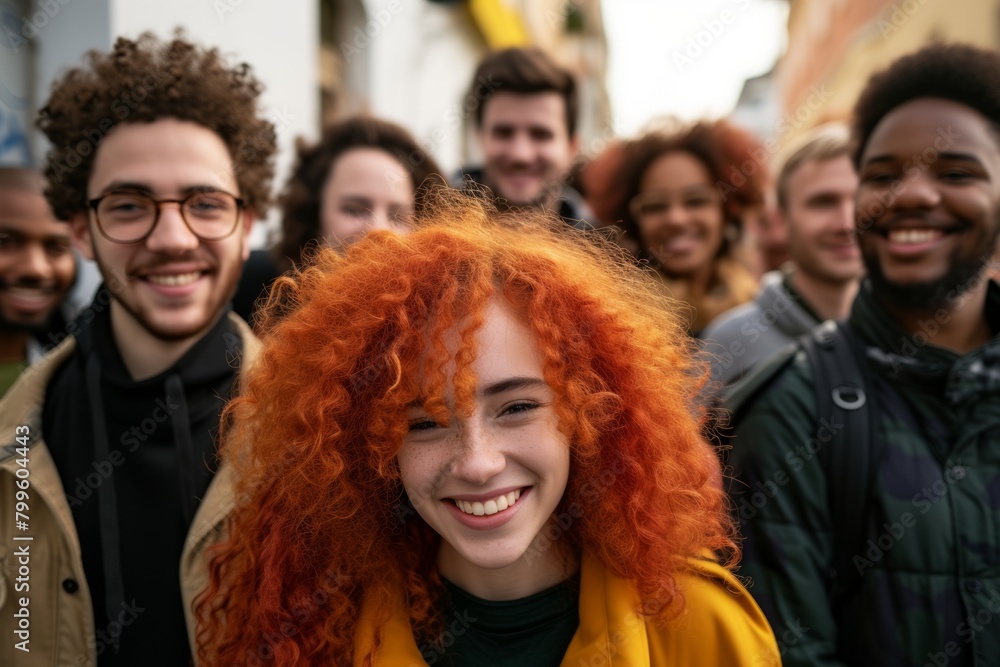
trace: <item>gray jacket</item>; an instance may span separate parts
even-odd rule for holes
[[[716,384],[729,384],[742,378],[753,366],[794,341],[820,323],[814,316],[797,301],[784,284],[784,274],[780,271],[772,271],[762,277],[760,290],[754,300],[727,311],[711,322],[702,333],[711,368],[711,383]]]

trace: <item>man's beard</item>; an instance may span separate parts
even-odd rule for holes
[[[179,342],[206,333],[218,320],[220,316],[228,307],[237,289],[242,270],[242,263],[230,267],[221,284],[231,283],[227,294],[218,296],[214,294],[209,308],[207,308],[205,321],[197,327],[175,331],[168,331],[155,325],[152,317],[113,291],[109,290],[111,298],[115,302],[150,335],[154,338],[167,343]],[[101,289],[106,289],[107,277],[105,277],[105,285]]]
[[[988,252],[978,257],[953,257],[948,270],[943,276],[935,280],[918,283],[899,284],[891,281],[884,275],[876,253],[863,253],[863,259],[874,293],[885,303],[904,310],[917,312],[932,311],[948,307],[969,290],[981,284],[990,268],[994,253]],[[986,248],[994,249],[1000,234],[1000,223],[985,245]]]
[[[484,175],[483,184],[491,191],[495,205],[501,212],[507,212],[518,209],[547,209],[558,197],[561,191],[561,182],[557,181],[547,181],[542,184],[536,197],[529,201],[513,201],[505,194],[501,193],[499,188],[489,177]]]
[[[51,310],[41,321],[32,323],[9,319],[0,309],[0,331],[12,333],[24,333],[35,336],[48,332],[53,323],[58,306]]]
[[[206,311],[206,319],[198,327],[173,331],[168,331],[156,325],[151,317],[137,304],[122,296],[119,292],[126,291],[124,286],[128,280],[139,280],[135,278],[120,278],[106,269],[105,263],[100,260],[95,246],[94,251],[103,282],[100,289],[107,290],[110,296],[109,302],[113,301],[148,333],[154,338],[166,342],[178,342],[205,333],[218,321],[219,317],[229,306],[237,290],[244,266],[243,261],[235,261],[227,267],[224,262],[213,265],[219,279],[218,285],[225,293],[213,292],[210,307]],[[121,290],[111,289],[112,284],[123,285]],[[158,261],[150,261],[147,266],[157,265]],[[134,295],[137,288],[133,285],[132,290]]]
[[[26,333],[32,335],[38,335],[48,332],[54,321],[57,312],[61,306],[61,303],[54,306],[40,321],[30,322],[12,319],[5,315],[2,308],[0,308],[0,331],[12,333]],[[11,287],[23,287],[38,288],[38,283],[26,281],[11,284],[0,278],[0,289]]]

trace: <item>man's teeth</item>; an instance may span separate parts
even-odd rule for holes
[[[8,287],[6,290],[8,295],[14,299],[31,302],[42,302],[50,298],[50,294],[43,290],[34,288]]]
[[[157,284],[168,286],[176,286],[185,285],[195,281],[199,278],[201,272],[191,272],[191,273],[168,275],[150,275],[146,277],[148,281]]]
[[[896,229],[888,231],[888,239],[894,243],[907,244],[914,244],[932,241],[939,237],[943,233],[939,230],[931,229]]]
[[[464,513],[478,516],[491,515],[504,510],[513,505],[519,498],[521,494],[521,490],[519,489],[483,502],[472,502],[455,499],[454,501],[457,507]]]

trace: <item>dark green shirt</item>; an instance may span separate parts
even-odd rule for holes
[[[473,596],[448,581],[444,581],[451,602],[446,618],[441,648],[422,646],[421,652],[430,665],[443,665],[449,667],[525,667],[558,667],[579,625],[579,575],[569,580],[530,596],[512,601],[488,601]]]
[[[2,397],[13,384],[24,369],[26,365],[26,360],[18,360],[20,361],[0,362],[0,397]]]

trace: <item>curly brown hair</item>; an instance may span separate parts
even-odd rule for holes
[[[615,188],[619,194],[615,220],[620,221],[627,235],[639,243],[641,257],[649,257],[628,204],[639,192],[644,174],[658,158],[668,153],[679,152],[690,154],[706,166],[716,187],[722,196],[724,221],[741,231],[743,214],[750,208],[763,204],[765,192],[770,180],[766,163],[756,157],[765,153],[757,140],[744,130],[725,120],[713,121],[702,121],[673,132],[655,130],[627,143],[621,153],[621,166]],[[729,256],[732,249],[729,240],[724,238],[718,257]]]
[[[270,201],[270,183],[273,176],[276,136],[273,124],[259,116],[258,98],[263,87],[245,62],[231,68],[217,49],[206,49],[188,42],[179,30],[170,42],[161,41],[148,31],[135,40],[119,37],[110,52],[89,51],[86,57],[87,66],[74,68],[53,84],[52,94],[46,106],[40,110],[37,125],[51,143],[44,174],[50,183],[45,193],[57,218],[65,219],[86,209],[88,181],[101,140],[120,123],[149,123],[166,117],[193,122],[215,132],[228,147],[241,197],[258,216],[265,214]]]
[[[420,194],[420,188],[428,183],[428,179],[444,184],[445,180],[439,167],[430,155],[420,147],[407,130],[395,124],[368,116],[357,116],[327,126],[320,141],[314,145],[299,143],[298,158],[281,200],[283,209],[282,222],[283,238],[276,248],[276,261],[285,270],[302,263],[304,250],[321,237],[320,222],[323,190],[332,168],[341,155],[353,149],[372,148],[383,150],[399,162],[410,176],[416,194],[415,209],[418,215],[423,211],[423,198]]]

